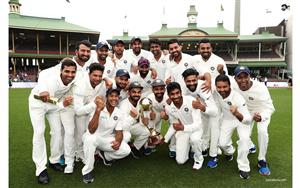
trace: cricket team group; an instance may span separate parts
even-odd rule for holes
[[[43,70],[39,74],[38,84],[33,88],[29,97],[29,107],[30,117],[33,129],[33,144],[32,157],[36,167],[35,173],[39,184],[49,184],[48,167],[67,174],[73,174],[75,161],[83,163],[82,176],[84,184],[94,182],[94,167],[95,159],[100,158],[106,166],[111,166],[115,160],[124,158],[131,154],[135,159],[147,156],[159,149],[161,144],[168,144],[170,157],[180,164],[186,163],[189,159],[194,160],[193,169],[198,170],[205,166],[212,168],[218,167],[218,158],[225,157],[227,161],[232,161],[236,149],[233,145],[232,138],[233,133],[236,129],[238,137],[236,158],[238,167],[238,175],[245,180],[250,177],[250,166],[247,154],[256,152],[256,147],[250,138],[254,124],[257,130],[258,162],[259,173],[264,176],[270,175],[270,170],[266,158],[269,138],[268,129],[272,114],[275,110],[267,87],[263,84],[250,78],[251,73],[248,67],[237,65],[232,76],[228,75],[228,71],[224,60],[212,52],[212,46],[210,40],[204,38],[199,41],[198,54],[193,56],[182,52],[182,47],[177,39],[170,39],[167,44],[167,49],[163,50],[161,42],[157,39],[148,40],[150,51],[144,50],[142,40],[138,37],[133,37],[129,49],[125,49],[124,41],[117,39],[110,44],[105,41],[99,42],[96,46],[96,57],[91,56],[91,50],[92,44],[86,40],[79,41],[76,45],[76,55],[72,58],[65,58],[56,66]],[[45,117],[48,121],[50,126],[50,156],[47,158],[45,135]],[[162,135],[161,130],[162,124],[168,125],[167,132]],[[208,162],[204,165],[204,157],[208,158]]]

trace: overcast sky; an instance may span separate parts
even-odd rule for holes
[[[100,39],[108,39],[115,35],[122,35],[123,29],[127,28],[130,35],[139,36],[148,35],[159,30],[163,19],[163,7],[165,7],[165,20],[169,27],[186,27],[188,22],[187,15],[190,4],[195,4],[198,12],[197,22],[199,27],[215,27],[219,18],[220,20],[220,8],[222,3],[224,9],[223,18],[225,28],[233,31],[234,25],[234,6],[235,0],[144,0],[69,0],[70,4],[65,0],[18,0],[22,5],[21,10],[21,14],[26,15],[57,18],[66,17],[66,21],[86,27],[101,32]],[[257,27],[266,25],[269,26],[277,25],[282,19],[287,18],[291,11],[281,11],[281,5],[285,3],[290,5],[290,0],[241,0],[241,34],[251,34],[255,31]],[[127,23],[126,25],[124,19],[127,14]],[[267,9],[269,13],[265,13]]]

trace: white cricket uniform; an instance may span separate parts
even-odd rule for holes
[[[151,84],[155,79],[154,80],[151,76],[152,72],[150,70],[144,79],[140,75],[139,70],[137,74],[135,74],[131,73],[130,76],[130,82],[134,82],[135,81],[141,84],[142,88],[143,86],[142,94],[141,98],[146,97],[150,94],[152,93],[152,88]]]
[[[119,106],[119,105],[121,102],[122,101],[127,98],[128,98],[128,91],[124,89],[119,88],[116,84],[116,82],[114,78],[112,81],[112,88],[118,88],[120,91],[119,99],[118,108]]]
[[[205,73],[210,73],[212,81],[212,85],[214,85],[215,79],[219,74],[217,67],[219,64],[223,65],[223,69],[226,73],[228,76],[228,70],[225,61],[220,57],[212,53],[210,57],[207,61],[204,61],[201,55],[195,55],[193,56],[194,60],[194,64],[193,65],[200,75],[202,75]]]
[[[162,51],[162,53],[159,59],[160,60],[156,60],[153,56],[148,59],[150,62],[150,67],[155,69],[157,73],[157,78],[163,80],[164,82],[166,78],[165,77],[166,72],[167,68],[167,65],[170,63],[169,59],[169,55],[164,55]]]
[[[49,159],[50,163],[58,163],[62,154],[61,147],[62,149],[62,127],[59,114],[59,109],[63,106],[61,101],[59,106],[48,103],[43,102],[34,98],[34,95],[39,95],[41,92],[48,91],[50,96],[58,99],[62,99],[66,93],[70,90],[74,83],[74,81],[66,86],[63,83],[60,76],[60,73],[57,73],[56,68],[51,68],[53,69],[45,70],[40,72],[40,78],[37,85],[33,88],[29,97],[29,111],[32,124],[33,128],[33,150],[32,157],[34,162],[36,166],[36,176],[38,176],[42,171],[46,169],[47,160],[46,145],[44,135],[46,126],[45,123],[45,115],[49,121],[51,138],[50,141],[50,151],[51,153]]]
[[[184,164],[188,159],[189,151],[191,145],[194,152],[194,160],[202,165],[204,159],[203,159],[201,146],[202,144],[202,126],[201,115],[200,111],[192,107],[192,102],[195,98],[188,96],[183,96],[183,103],[179,110],[172,102],[170,105],[165,106],[167,115],[168,113],[170,125],[168,130],[165,136],[165,142],[168,142],[172,136],[175,136],[176,142],[176,160],[178,164]],[[180,131],[175,131],[172,125],[178,121],[179,119],[184,126],[184,130]]]
[[[150,133],[146,126],[140,123],[139,121],[139,117],[140,115],[138,114],[137,118],[132,118],[130,115],[130,111],[131,109],[135,109],[139,114],[140,108],[138,104],[137,105],[136,107],[132,105],[132,104],[129,100],[129,98],[127,98],[120,103],[120,109],[125,115],[125,122],[123,126],[123,132],[124,136],[123,140],[126,142],[129,142],[130,140],[131,134],[133,138],[134,136],[134,140],[133,144],[138,150],[143,146],[144,146],[147,141],[148,141],[148,137],[150,136]]]
[[[187,54],[183,53],[182,54],[182,58],[179,63],[175,62],[174,59],[170,61],[171,62],[167,65],[166,76],[165,74],[165,79],[168,79],[170,76],[171,78],[172,83],[173,81],[177,82],[181,85],[185,85],[182,75],[182,74],[185,70],[189,68],[193,68],[194,61],[193,57]]]
[[[91,134],[88,130],[83,136],[84,151],[85,159],[85,165],[82,170],[82,174],[84,175],[90,172],[94,169],[94,160],[95,162],[94,155],[97,148],[104,152],[104,157],[109,161],[116,159],[121,159],[129,155],[131,150],[129,146],[126,142],[122,141],[120,146],[118,150],[114,150],[111,146],[111,144],[115,139],[115,131],[122,131],[122,125],[124,122],[124,116],[121,110],[120,111],[116,106],[113,111],[110,115],[106,108],[103,109],[100,114],[99,119],[98,127],[95,133]]]
[[[155,128],[156,132],[160,133],[161,131],[161,127],[163,119],[161,119],[160,114],[165,108],[166,105],[168,105],[166,101],[167,101],[168,97],[166,93],[165,93],[161,102],[158,102],[155,97],[154,93],[151,94],[147,96],[152,102],[152,108],[156,115],[154,120],[150,120],[149,123],[148,127],[151,128]]]
[[[124,69],[128,71],[128,72],[132,72],[131,71],[132,66],[137,66],[137,64],[135,64],[135,62],[133,58],[132,58],[130,54],[126,53],[126,51],[124,51],[123,56],[119,60],[115,55],[114,53],[114,55],[115,67],[116,67],[115,72],[116,72],[120,69]]]
[[[268,126],[271,120],[271,116],[272,114],[275,110],[271,97],[268,90],[266,86],[260,82],[255,80],[252,80],[253,85],[247,90],[245,91],[240,90],[238,86],[234,88],[236,90],[243,96],[246,101],[247,106],[250,113],[253,118],[254,113],[260,113],[262,120],[261,122],[257,122],[258,140],[259,151],[258,160],[266,160],[266,156],[269,139],[268,130]],[[251,133],[255,122],[254,119],[251,125]]]
[[[153,57],[153,54],[149,51],[142,49],[141,50],[140,54],[136,55],[134,53],[132,49],[128,49],[130,50],[126,50],[126,53],[130,54],[128,55],[131,56],[134,62],[134,65],[137,66],[138,66],[138,62],[141,57],[142,57],[149,60]]]
[[[218,121],[219,117],[217,117],[218,111],[218,109],[211,92],[207,93],[208,92],[203,92],[201,88],[204,81],[202,80],[198,80],[198,84],[196,90],[193,92],[189,90],[186,86],[186,85],[182,87],[183,92],[181,92],[185,95],[188,95],[196,98],[198,96],[203,103],[204,101],[204,103],[206,107],[206,111],[204,112],[200,111],[202,116],[201,115],[203,126],[203,133],[202,137],[203,141],[202,146],[202,150],[207,150],[209,147],[209,154],[212,158],[217,156],[218,147],[219,133],[219,129],[220,129]]]
[[[238,146],[238,150],[237,161],[239,170],[243,171],[248,172],[250,171],[250,167],[248,157],[249,150],[250,144],[250,130],[251,116],[247,108],[246,102],[242,96],[237,92],[232,89],[230,95],[224,99],[218,94],[217,101],[223,113],[221,120],[221,126],[220,131],[219,144],[220,148],[224,151],[225,155],[233,155],[235,149],[232,145],[232,141],[231,137],[235,129],[237,129],[239,139],[237,142]],[[230,106],[236,105],[238,110],[243,116],[243,119],[241,123],[230,111]]]
[[[74,100],[75,120],[76,128],[75,126],[75,131],[76,153],[76,157],[79,158],[84,159],[83,150],[83,146],[82,137],[83,135],[86,131],[88,126],[90,113],[91,113],[96,109],[96,105],[94,101],[96,97],[96,96],[100,96],[104,98],[105,100],[106,89],[104,80],[98,85],[94,88],[91,85],[88,73],[86,73],[84,77],[80,81],[76,82],[76,86],[75,86],[73,91],[74,95]]]
[[[107,56],[106,61],[104,65],[105,68],[103,74],[103,78],[110,78],[108,79],[113,80],[116,74],[116,70],[115,63],[110,59],[112,58],[108,57]]]

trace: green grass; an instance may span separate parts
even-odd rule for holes
[[[193,171],[192,166],[193,162],[189,161],[183,165],[177,165],[175,161],[168,158],[168,149],[166,145],[160,146],[154,154],[136,161],[130,156],[125,159],[117,161],[112,167],[106,167],[101,162],[96,162],[95,167],[95,179],[94,183],[87,185],[83,183],[81,174],[82,164],[77,164],[74,174],[67,175],[48,169],[50,177],[50,184],[46,187],[143,187],[229,187],[292,187],[292,91],[289,89],[272,89],[270,90],[276,111],[273,115],[269,130],[270,139],[267,158],[271,169],[271,176],[265,177],[258,174],[257,163],[257,153],[249,155],[249,159],[251,164],[251,178],[247,181],[241,179],[238,175],[236,161],[230,162],[225,161],[224,157],[220,157],[219,166],[215,169],[210,169],[206,167],[207,159],[205,161],[202,169],[198,171]],[[42,187],[37,184],[35,174],[35,166],[32,160],[32,128],[28,111],[28,101],[29,89],[10,89],[9,94],[9,187]],[[49,128],[47,125],[46,136],[46,140],[49,156]],[[255,127],[253,134],[253,141],[257,144]],[[164,131],[167,127],[163,127]]]

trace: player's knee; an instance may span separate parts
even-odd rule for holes
[[[188,160],[181,157],[177,157],[176,155],[176,160],[177,164],[181,165],[185,163],[185,162]]]

